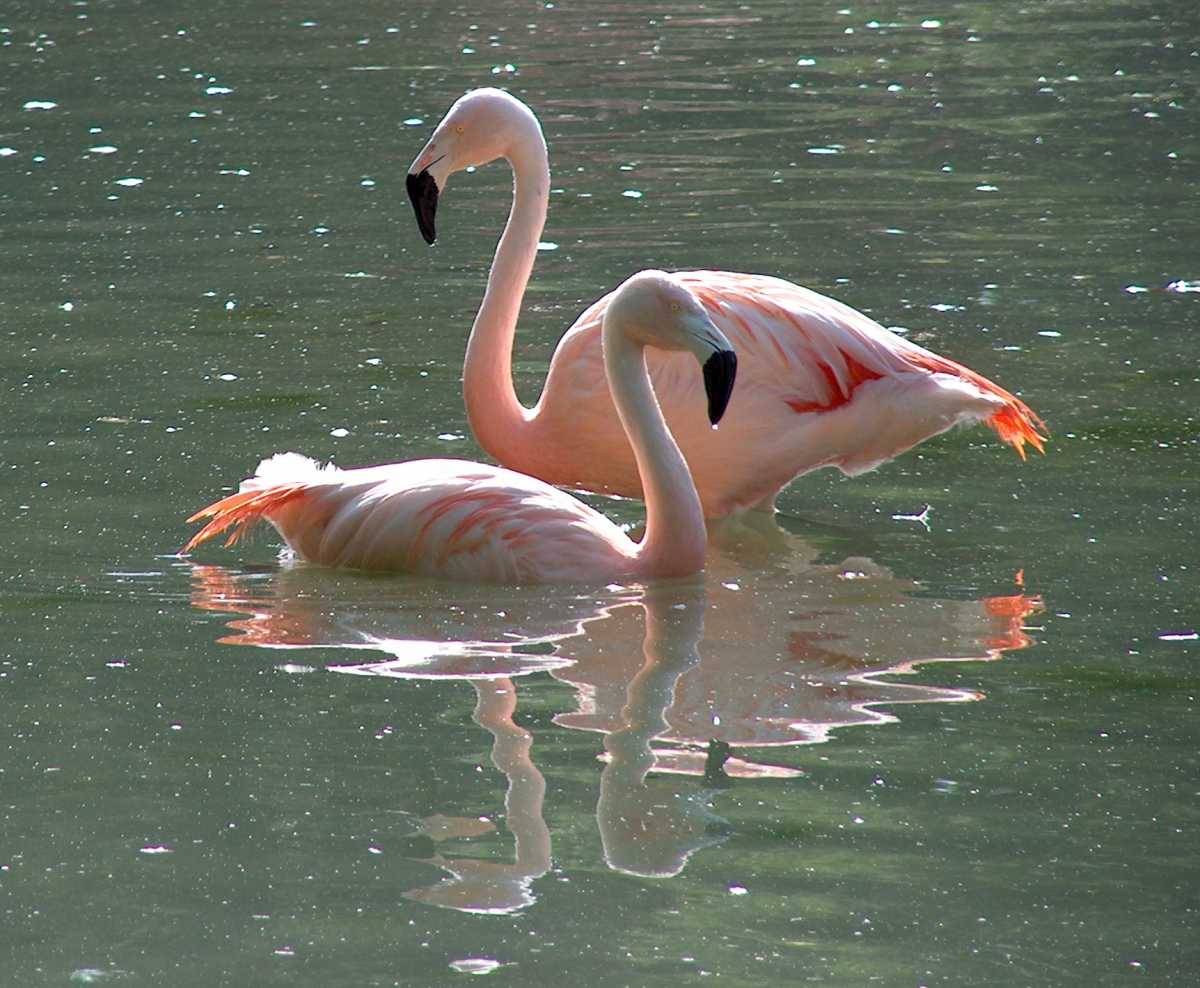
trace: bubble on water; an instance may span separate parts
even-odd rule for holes
[[[173,853],[173,849],[165,845],[148,845],[139,849],[140,853],[151,855],[160,855]]]
[[[423,118],[417,117],[410,117],[402,121],[403,125],[408,126],[419,126],[424,124]]]
[[[26,111],[44,111],[54,109],[59,105],[56,101],[42,100],[30,100],[23,104],[22,109]]]
[[[634,189],[627,189],[622,192],[622,196],[633,199],[641,199],[645,196],[642,191]]]
[[[125,187],[136,187],[142,185],[145,180],[139,177],[125,177],[114,181],[114,184]]]
[[[239,379],[238,375],[230,373],[226,373],[218,375],[218,379],[223,381],[230,382],[235,381]]]
[[[235,91],[229,87],[218,85],[211,85],[205,88],[206,95],[227,95]]]
[[[337,438],[342,438],[346,437],[350,434],[349,430],[343,427],[338,427],[330,431],[330,435]]]
[[[119,149],[115,146],[111,145],[96,145],[88,148],[86,152],[93,154],[107,155],[116,153]]]

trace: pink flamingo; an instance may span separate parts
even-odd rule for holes
[[[301,558],[322,564],[354,568],[400,570],[451,578],[497,582],[586,582],[683,576],[703,569],[707,537],[700,501],[684,460],[660,412],[645,365],[646,347],[686,351],[701,363],[710,421],[715,425],[725,411],[736,374],[736,358],[728,341],[689,290],[672,275],[650,271],[633,276],[613,294],[603,321],[603,365],[617,410],[634,450],[646,495],[646,532],[636,544],[613,522],[568,494],[537,479],[509,470],[463,460],[429,459],[351,470],[324,466],[292,452],[264,460],[239,491],[197,512],[188,520],[210,519],[185,547],[184,552],[232,526],[227,544],[234,544],[262,517],[271,523]],[[693,370],[695,400],[702,404],[703,393]]]
[[[654,390],[691,470],[707,518],[747,509],[773,511],[776,494],[795,477],[820,467],[835,466],[850,476],[867,471],[960,422],[983,420],[1024,458],[1025,442],[1042,451],[1044,423],[1023,402],[979,374],[900,338],[849,306],[788,282],[762,275],[692,270],[675,276],[696,295],[738,352],[743,383],[717,437],[694,419],[695,393],[680,353],[647,353]],[[545,222],[550,186],[547,149],[539,121],[525,104],[501,90],[481,89],[467,93],[451,107],[409,169],[407,187],[423,238],[433,244],[437,201],[453,172],[505,158],[514,172],[513,207],[500,241],[466,351],[463,386],[469,422],[481,446],[500,463],[554,484],[636,497],[643,493],[636,462],[616,418],[601,371],[601,325],[612,294],[590,306],[559,341],[537,406],[528,409],[519,402],[512,383],[512,349],[520,307]]]

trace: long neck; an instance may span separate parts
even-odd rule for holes
[[[704,565],[707,537],[701,503],[685,460],[667,426],[652,389],[645,363],[643,346],[628,339],[610,320],[604,325],[603,336],[605,367],[614,403],[635,454],[646,505],[646,532],[637,550],[640,574],[649,577],[683,576],[699,571]]]
[[[546,217],[550,182],[547,149],[539,127],[531,116],[531,129],[515,143],[508,159],[513,170],[514,192],[511,211],[496,251],[483,301],[472,328],[464,364],[464,394],[469,422],[481,446],[501,463],[514,464],[532,413],[518,401],[512,378],[512,349],[521,303],[533,266]]]

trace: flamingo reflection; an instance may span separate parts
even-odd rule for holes
[[[469,589],[405,583],[402,596],[387,582],[387,594],[364,602],[363,581],[298,566],[258,575],[193,564],[195,606],[236,615],[223,642],[281,649],[330,648],[382,652],[372,661],[327,666],[332,670],[359,675],[466,680],[476,692],[475,721],[493,736],[492,763],[506,779],[506,823],[514,839],[514,857],[507,863],[452,856],[442,848],[494,828],[478,818],[430,815],[422,827],[436,849],[426,860],[446,872],[442,881],[406,895],[423,903],[476,912],[515,912],[534,902],[533,883],[551,867],[551,838],[543,817],[545,781],[532,759],[532,737],[512,720],[518,699],[514,678],[544,670],[576,690],[576,707],[553,718],[558,726],[603,734],[596,817],[608,866],[635,875],[675,876],[698,849],[718,843],[730,829],[711,807],[732,778],[796,777],[802,772],[785,757],[759,762],[738,749],[784,748],[824,741],[835,728],[893,722],[895,704],[979,700],[974,691],[892,680],[932,661],[989,661],[1032,643],[1022,625],[1041,603],[1027,594],[954,601],[921,594],[920,588],[862,557],[824,565],[792,547],[790,552],[768,549],[753,569],[740,564],[746,548],[714,550],[705,581],[667,583],[579,596],[481,588],[476,599]]]

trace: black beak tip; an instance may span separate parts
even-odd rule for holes
[[[715,426],[719,423],[725,412],[732,394],[736,378],[737,364],[736,354],[730,349],[714,353],[703,365],[703,372],[706,392],[708,400],[708,414],[711,424]]]
[[[435,218],[439,192],[436,182],[426,169],[417,174],[409,173],[406,178],[406,188],[413,208],[420,233],[427,244],[432,245],[436,242]]]

